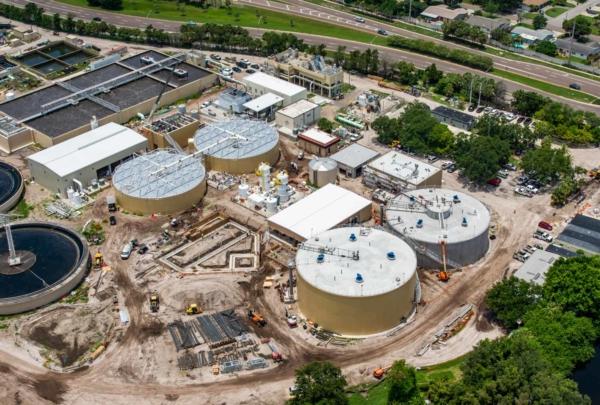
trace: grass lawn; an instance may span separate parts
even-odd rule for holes
[[[549,17],[553,18],[558,16],[567,11],[569,9],[562,7],[552,7],[546,11],[545,14]]]
[[[461,377],[460,365],[464,362],[464,357],[460,357],[451,361],[428,367],[423,368],[417,371],[417,383],[420,389],[426,391],[430,383],[434,383],[448,377],[453,381],[458,381]],[[387,397],[389,390],[389,385],[385,379],[383,381],[373,384],[365,394],[357,393],[352,394],[349,398],[349,405],[387,405]]]
[[[525,18],[533,20],[538,14],[537,12],[527,12],[529,13],[524,13],[521,15]]]
[[[595,96],[579,91],[555,85],[545,82],[527,77],[521,76],[510,72],[497,69],[493,69],[493,74],[503,78],[527,85],[552,94],[588,103],[594,103],[597,99]]]

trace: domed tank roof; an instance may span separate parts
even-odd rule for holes
[[[309,166],[311,170],[316,171],[331,171],[337,169],[337,162],[330,158],[317,158],[313,159],[309,162]]]

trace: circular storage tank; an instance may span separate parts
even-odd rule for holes
[[[441,249],[440,242],[445,240],[447,255],[447,266],[452,267],[461,267],[474,263],[485,255],[489,247],[489,237],[488,230],[490,222],[490,214],[487,208],[478,200],[461,192],[445,189],[419,189],[406,192],[397,196],[388,203],[385,216],[387,224],[398,234],[405,235],[414,241],[417,245],[418,266],[429,268],[439,267],[441,263]]]
[[[243,119],[233,119],[233,120],[211,123],[198,130],[193,138],[197,150],[203,151],[204,161],[208,170],[224,171],[233,174],[254,173],[261,162],[265,162],[274,167],[279,157],[278,144],[279,140],[277,132],[274,128],[262,121]]]
[[[336,161],[330,158],[314,158],[309,163],[309,181],[314,185],[318,187],[322,187],[328,184],[335,184],[337,179],[338,166]]]
[[[86,274],[91,264],[87,243],[75,232],[56,224],[48,223],[20,223],[11,225],[11,231],[17,255],[22,262],[18,265],[12,266],[8,265],[8,244],[5,227],[0,227],[0,315],[24,312],[42,306],[59,299],[68,293],[79,284]]]
[[[0,213],[7,212],[15,206],[19,201],[23,193],[24,185],[22,177],[18,169],[8,163],[0,162]]]
[[[379,230],[356,227],[344,227],[330,230],[308,240],[299,249],[296,256],[298,305],[303,315],[324,328],[341,334],[355,336],[375,334],[395,327],[409,316],[413,310],[418,297],[418,279],[416,271],[416,255],[407,243],[392,234]]]
[[[112,178],[113,186],[116,192],[117,202],[126,210],[136,214],[172,213],[188,209],[198,203],[205,196],[206,188],[205,170],[199,159],[168,149],[157,149],[147,154],[136,157],[118,166]]]

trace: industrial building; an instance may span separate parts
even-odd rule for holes
[[[206,175],[204,167],[198,158],[192,155],[186,155],[170,149],[157,149],[147,154],[137,156],[117,167],[112,179],[118,204],[124,209],[135,214],[153,214],[158,213],[167,214],[185,210],[191,208],[204,197],[206,190]]]
[[[4,213],[7,212],[17,205],[23,194],[24,190],[24,182],[21,174],[17,168],[5,162],[0,161],[0,213]]]
[[[328,184],[335,184],[337,181],[338,166],[335,160],[324,157],[326,158],[316,158],[311,160],[308,165],[309,171],[308,181],[310,182],[310,185],[320,188]]]
[[[110,123],[31,155],[27,158],[32,179],[53,193],[57,193],[65,196],[70,188],[78,191],[82,191],[100,179],[110,177],[117,166],[122,162],[131,158],[133,154],[145,150],[147,146],[147,141],[145,137],[126,127],[115,123]]]
[[[284,99],[278,95],[271,93],[267,93],[245,103],[244,106],[248,115],[256,119],[266,119],[270,121],[274,118],[275,111],[277,111],[282,105]]]
[[[385,221],[392,230],[413,245],[416,251],[419,266],[429,268],[435,268],[443,264],[442,251],[446,251],[447,267],[459,268],[476,262],[485,255],[489,247],[489,234],[490,214],[487,208],[478,200],[466,194],[452,190],[444,189],[420,189],[403,192],[391,200],[385,209]]]
[[[365,222],[371,218],[371,201],[361,196],[343,188],[332,184],[327,184],[289,207],[268,218],[269,227],[271,232],[297,242],[302,242],[322,232],[343,224],[355,224]]]
[[[432,110],[433,116],[441,123],[455,127],[461,129],[468,131],[472,129],[476,121],[475,117],[469,114],[443,106],[439,106]]]
[[[99,69],[87,72],[62,82],[57,82],[52,85],[0,104],[0,111],[31,128],[33,140],[44,147],[52,146],[89,130],[94,116],[101,125],[110,122],[124,123],[139,113],[146,113],[150,111],[163,87],[168,86],[160,101],[161,105],[167,105],[212,86],[217,80],[217,76],[213,73],[186,62],[187,54],[183,53],[170,56],[154,51],[147,51]]]
[[[364,167],[363,174],[363,181],[366,186],[373,188],[381,188],[389,191],[396,192],[403,190],[411,190],[429,187],[441,187],[442,177],[442,171],[434,166],[425,163],[401,153],[395,151],[391,151],[386,154],[370,162]]]
[[[288,81],[305,87],[309,92],[332,98],[336,97],[340,95],[343,82],[343,69],[338,66],[327,64],[321,55],[309,55],[301,53],[294,49],[289,49],[269,58],[266,63],[268,69],[276,73],[279,77]]]
[[[298,136],[298,145],[302,150],[320,157],[328,156],[337,151],[339,146],[340,138],[336,136],[320,130],[317,128],[313,127],[301,132]]]
[[[84,63],[96,57],[97,53],[90,49],[81,48],[64,41],[54,41],[43,46],[22,54],[14,58],[16,62],[40,75],[47,77],[54,74],[74,72],[78,64]]]
[[[340,173],[351,178],[355,178],[361,175],[364,166],[379,156],[379,153],[357,143],[354,143],[330,156],[338,165]]]
[[[148,144],[151,149],[164,148],[168,148],[176,144],[183,148],[187,148],[189,139],[193,138],[196,131],[200,125],[200,121],[184,113],[178,112],[172,115],[158,119],[144,126],[141,131],[144,136],[148,139]]]
[[[307,100],[301,100],[297,102],[277,111],[275,121],[280,133],[287,136],[295,138],[299,131],[317,122],[320,118],[321,107],[317,104]]]
[[[245,84],[247,92],[256,98],[268,93],[272,93],[283,98],[282,106],[285,107],[298,101],[307,98],[307,90],[302,87],[262,72],[257,72],[242,78],[242,82]]]
[[[296,257],[298,306],[304,317],[326,329],[345,335],[356,336],[376,334],[393,328],[405,321],[413,312],[420,295],[416,270],[417,260],[414,252],[407,243],[395,236],[380,230],[356,227],[344,227],[323,232],[309,239],[300,245]]]
[[[570,222],[554,241],[554,245],[575,253],[582,251],[587,254],[597,255],[600,254],[600,220],[588,216],[577,214]]]
[[[214,103],[218,107],[224,110],[237,114],[241,114],[245,112],[244,104],[249,101],[252,100],[252,96],[245,92],[241,90],[234,88],[228,87],[220,93]]]
[[[537,249],[514,274],[515,277],[525,281],[540,285],[544,285],[546,274],[550,268],[560,257],[560,255],[550,252]]]
[[[0,116],[0,151],[9,154],[20,149],[32,144],[33,142],[30,129],[24,126],[11,117],[5,116]]]
[[[277,132],[274,128],[263,121],[236,118],[231,120],[212,123],[208,123],[197,131],[194,137],[194,143],[197,150],[203,151],[204,161],[208,170],[224,171],[233,174],[253,173],[262,161],[273,167],[279,158],[279,140]]]

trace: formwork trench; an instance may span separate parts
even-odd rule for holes
[[[183,272],[206,273],[240,271],[244,272],[257,270],[259,266],[260,248],[259,235],[251,229],[230,219],[214,218],[199,229],[189,231],[186,236],[189,241],[179,247],[164,255],[159,259],[162,264],[177,271]]]

